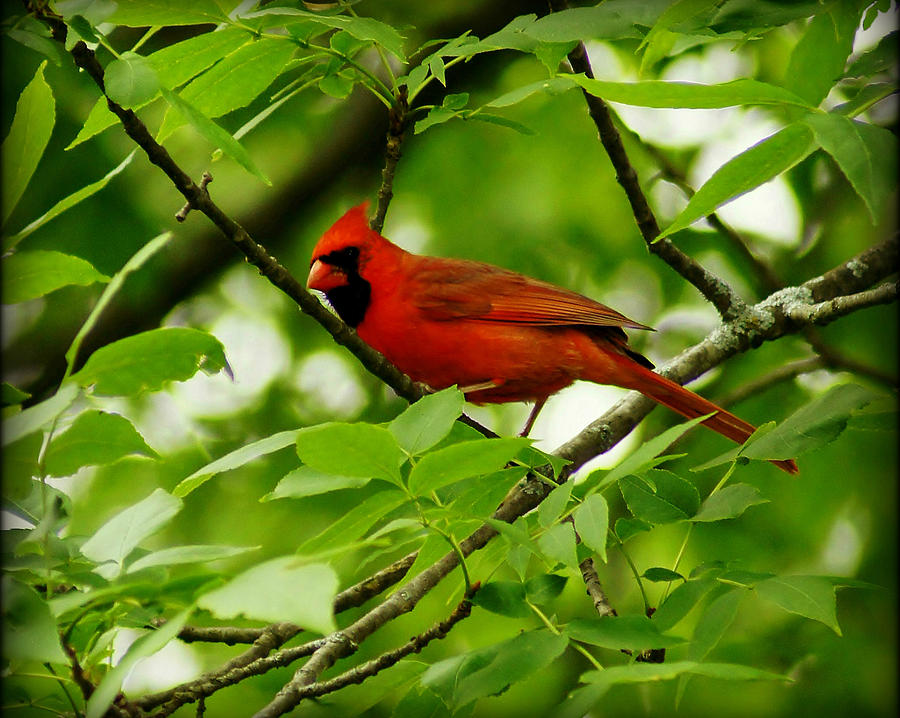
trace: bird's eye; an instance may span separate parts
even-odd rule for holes
[[[329,253],[320,257],[321,261],[340,268],[344,270],[354,270],[357,268],[360,251],[358,247],[350,246]]]

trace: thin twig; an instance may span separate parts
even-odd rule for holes
[[[744,384],[733,391],[717,398],[715,402],[721,406],[731,406],[751,397],[756,396],[781,383],[795,378],[801,375],[823,368],[827,365],[821,357],[816,356],[799,360],[786,364],[763,376]]]
[[[747,319],[722,324],[699,343],[685,350],[657,371],[683,385],[735,355],[772,340],[801,331],[807,327],[808,315],[801,311],[792,317],[793,308],[815,304],[814,296],[836,296],[838,292],[857,293],[895,272],[898,238],[894,236],[864,251],[825,273],[809,280],[798,287],[789,287],[748,308]],[[654,402],[637,392],[630,392],[579,434],[551,453],[573,462],[564,469],[564,475],[576,470],[587,461],[607,451],[629,433],[655,406]]]
[[[370,223],[370,228],[379,233],[382,231],[388,206],[393,196],[393,184],[395,171],[401,156],[400,148],[402,143],[407,125],[408,104],[407,99],[407,87],[402,85],[396,95],[396,101],[390,112],[389,125],[386,139],[385,164],[382,173],[382,182],[377,195],[378,199],[376,212]]]
[[[198,188],[208,196],[207,186],[214,180],[208,171],[204,171],[201,176],[201,180]],[[184,222],[186,219],[188,214],[193,207],[190,201],[187,201],[175,216],[175,219],[180,222]]]
[[[728,240],[731,245],[751,268],[763,289],[767,292],[777,291],[785,285],[771,266],[755,254],[744,237],[721,219],[718,213],[714,212],[706,216],[706,220],[717,232]],[[660,168],[661,176],[676,186],[690,199],[695,193],[694,188],[689,185],[684,172],[671,161],[665,153],[655,146],[644,141],[639,135],[619,121],[619,125],[635,139],[653,158]],[[618,116],[614,114],[614,118],[618,120]]]
[[[792,307],[790,311],[790,317],[793,321],[814,325],[825,325],[852,312],[878,305],[896,302],[900,285],[895,281],[885,283],[875,288],[852,294],[837,297],[811,305],[797,305]]]
[[[668,240],[654,241],[660,232],[658,223],[641,188],[636,172],[630,162],[608,106],[603,100],[584,91],[581,91],[587,103],[590,115],[598,130],[600,139],[616,171],[616,178],[624,190],[629,201],[637,224],[650,252],[660,257],[685,279],[698,289],[705,298],[713,304],[725,320],[733,319],[746,310],[746,305],[728,284],[707,270]],[[593,78],[593,71],[584,44],[579,42],[567,57],[574,72]],[[568,8],[567,0],[549,0],[553,12]]]
[[[807,327],[802,333],[807,342],[818,355],[826,366],[832,369],[849,371],[871,379],[891,388],[896,388],[898,384],[898,378],[896,374],[892,374],[850,357],[831,346],[824,340],[820,332],[814,327]]]
[[[470,615],[472,606],[470,600],[478,588],[477,582],[468,596],[460,602],[448,618],[435,624],[423,633],[412,638],[404,645],[391,651],[386,652],[331,679],[313,684],[307,687],[302,697],[320,696],[334,692],[349,685],[361,683],[368,678],[393,665],[403,658],[414,653],[418,653],[433,640],[443,639],[456,624]]]
[[[600,581],[593,559],[588,557],[578,565],[580,569],[587,593],[592,600],[595,609],[600,617],[610,616],[616,616],[617,613],[610,603]]]
[[[228,685],[226,677],[236,675],[244,677],[242,670],[266,657],[274,650],[298,633],[300,629],[292,624],[284,622],[271,625],[262,630],[250,648],[226,663],[218,669],[207,673],[194,680],[167,690],[152,694],[147,694],[135,700],[134,704],[146,711],[164,704],[173,710],[186,702],[191,702],[204,695],[210,695],[224,685]],[[319,642],[314,641],[304,645],[308,649],[307,656],[318,647]]]

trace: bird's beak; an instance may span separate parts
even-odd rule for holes
[[[306,285],[308,289],[317,290],[326,292],[332,289],[346,284],[346,274],[338,268],[334,266],[317,259],[312,263]]]

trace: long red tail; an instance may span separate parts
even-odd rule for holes
[[[676,383],[648,369],[627,357],[615,354],[614,360],[621,365],[629,381],[620,385],[636,390],[657,402],[688,418],[694,418],[713,412],[717,414],[702,422],[705,426],[740,444],[744,443],[755,430],[754,426],[698,395]],[[794,460],[772,460],[771,462],[788,473],[796,474],[800,471]]]

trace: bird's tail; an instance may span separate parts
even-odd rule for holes
[[[688,418],[694,418],[715,412],[715,415],[702,422],[707,427],[741,445],[756,431],[754,426],[689,390],[639,364],[626,356],[614,355],[613,360],[622,366],[624,377],[620,377],[616,383],[638,391],[657,402]],[[794,460],[772,460],[771,462],[783,470],[791,474],[798,474],[799,470]],[[628,381],[622,381],[626,376]]]

